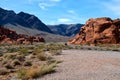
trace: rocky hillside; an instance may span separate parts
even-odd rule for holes
[[[84,24],[62,24],[58,25],[48,25],[48,26],[52,31],[55,35],[56,34],[66,36],[74,36],[78,33],[80,29],[83,25]]]
[[[12,43],[17,44],[32,44],[34,42],[45,42],[43,38],[38,36],[34,37],[35,36],[30,36],[21,34],[17,34],[16,32],[3,27],[0,27],[0,44],[14,44]]]
[[[77,44],[99,44],[97,43],[106,44],[115,44],[120,43],[120,19],[113,20],[109,18],[105,17],[101,18],[97,18],[93,19],[93,18],[88,20],[85,25],[81,28],[80,32],[72,39],[68,41],[68,43]]]
[[[31,36],[37,36],[35,35],[42,36],[45,40],[47,42],[64,42],[68,41],[69,37],[59,35],[53,34],[53,32],[41,21],[35,16],[27,13],[21,12],[17,14],[13,11],[11,10],[5,10],[1,8],[0,9],[0,25],[4,26],[4,27],[14,31],[16,31],[17,34],[23,34]]]
[[[0,9],[0,25],[5,26],[3,25],[9,24],[14,25],[18,25],[29,28],[34,29],[41,30],[39,31],[44,31],[49,33],[53,33],[52,32],[44,23],[39,20],[36,16],[22,12],[21,12],[17,14],[13,11],[11,10],[5,10],[1,8]]]

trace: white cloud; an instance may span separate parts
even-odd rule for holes
[[[71,14],[75,14],[75,11],[73,10],[68,10],[67,12]]]
[[[39,7],[42,9],[45,9],[46,8],[46,4],[44,3],[39,3]]]
[[[63,23],[67,23],[71,22],[71,19],[65,18],[62,18],[58,19],[58,22]]]
[[[36,2],[40,3],[38,4],[41,9],[44,10],[45,10],[50,7],[56,6],[57,3],[61,1],[62,0],[36,0]],[[34,0],[30,0],[28,1],[32,1]]]
[[[62,0],[49,0],[52,2],[60,2]]]
[[[55,5],[53,4],[43,3],[39,3],[39,7],[44,10],[48,7],[51,7]]]

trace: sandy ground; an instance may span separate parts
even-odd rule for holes
[[[120,52],[104,51],[100,51],[84,50],[64,50],[62,54],[62,55],[54,57],[57,58],[59,60],[63,60],[63,62],[59,64],[58,68],[57,66],[57,71],[54,73],[46,75],[41,78],[35,80],[120,80]]]

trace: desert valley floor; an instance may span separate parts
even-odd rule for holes
[[[59,64],[59,66],[57,68],[56,72],[51,74],[46,75],[41,78],[36,79],[39,80],[120,80],[120,52],[110,51],[102,51],[86,50],[63,50],[63,51],[62,55],[56,56],[54,57],[60,60],[63,60],[63,62]]]

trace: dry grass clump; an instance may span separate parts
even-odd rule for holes
[[[60,62],[53,59],[52,55],[60,55],[62,51],[62,45],[54,44],[47,44],[49,45],[43,44],[41,44],[36,46],[34,44],[34,47],[30,45],[27,46],[25,45],[14,45],[16,46],[12,45],[12,46],[5,45],[4,48],[6,51],[5,53],[1,53],[0,58],[0,75],[13,75],[10,73],[18,74],[18,76],[21,80],[25,80],[32,79],[37,77],[41,77],[41,76],[51,72],[55,71],[56,64]],[[8,79],[6,78],[6,80],[10,80]],[[33,67],[36,66],[38,67]],[[15,79],[17,80],[17,78]],[[30,49],[29,47],[30,46]],[[3,69],[4,68],[6,69]]]
[[[48,55],[44,53],[46,52],[43,51],[43,48],[36,48],[33,53],[34,56],[37,56],[35,57],[42,61],[44,61],[48,59]]]
[[[21,65],[21,62],[17,59],[16,59],[12,61],[11,64],[13,66]]]
[[[48,59],[48,57],[45,53],[41,52],[42,53],[39,53],[36,55],[39,60],[44,61]]]
[[[58,63],[56,64],[61,63],[64,61],[60,60],[51,59],[47,61],[47,64]]]
[[[11,53],[19,51],[18,50],[18,48],[9,48],[8,47],[7,52]]]
[[[62,53],[63,45],[57,44],[51,44],[47,45],[47,50],[53,55],[60,55]]]
[[[3,66],[7,69],[14,69],[14,67],[9,63],[8,63]]]
[[[22,64],[25,66],[32,66],[32,62],[30,61],[26,61]]]
[[[33,66],[27,69],[21,69],[17,72],[18,76],[18,78],[19,78],[23,80],[33,79],[34,78],[41,77],[41,76],[52,72],[55,71],[56,63],[53,63],[49,65],[45,64],[41,65],[37,67],[35,67]]]
[[[7,69],[3,68],[1,68],[0,71],[0,75],[5,75],[9,73],[9,71]]]
[[[50,50],[62,50],[63,46],[58,44],[54,44],[50,43],[52,44],[47,45],[47,49]]]
[[[14,53],[5,53],[3,56],[3,58],[10,59],[16,59],[16,55],[18,54]]]
[[[8,63],[9,62],[5,59],[4,58],[1,62],[2,65],[4,65]]]
[[[28,55],[29,51],[27,48],[21,48],[20,50],[19,48],[19,53],[25,56]]]
[[[16,59],[18,59],[20,61],[25,61],[25,56],[20,54],[18,54],[17,56],[16,54]]]
[[[50,50],[50,53],[53,55],[61,55],[62,51],[63,50]]]

